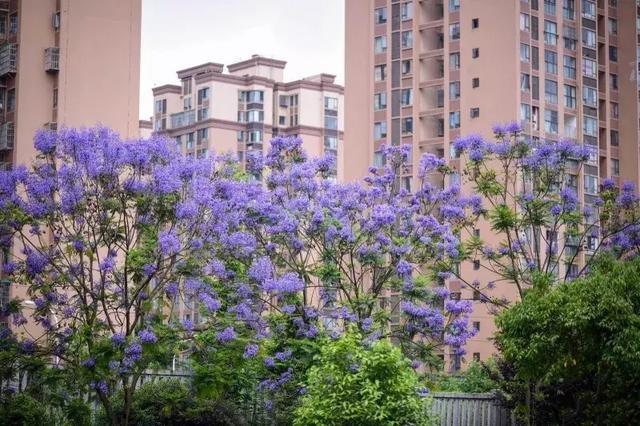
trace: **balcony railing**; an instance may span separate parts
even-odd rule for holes
[[[186,126],[192,124],[196,122],[196,110],[190,110],[182,112],[181,113],[171,114],[171,127],[176,128]]]
[[[55,72],[59,71],[59,47],[53,47],[45,49],[45,72]]]
[[[14,145],[14,139],[15,135],[14,124],[13,122],[9,122],[1,125],[0,128],[0,150],[9,150],[13,149]]]
[[[17,45],[14,43],[8,43],[0,46],[0,77],[10,73],[15,73],[17,69]]]

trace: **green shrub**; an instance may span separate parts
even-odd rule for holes
[[[448,392],[479,393],[483,393],[490,392],[499,388],[499,384],[495,381],[495,377],[498,373],[496,363],[492,358],[483,363],[477,362],[472,362],[466,370],[456,375],[445,375],[435,382],[435,390],[439,391]]]
[[[0,425],[14,426],[19,425],[29,426],[34,425],[46,425],[50,424],[49,417],[47,414],[46,406],[30,396],[25,394],[19,394],[5,397],[0,400]]]

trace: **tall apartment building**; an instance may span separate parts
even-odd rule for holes
[[[461,165],[451,143],[460,135],[479,133],[490,138],[493,124],[520,120],[528,137],[552,140],[569,137],[593,148],[590,163],[571,180],[584,204],[592,203],[602,178],[609,177],[639,182],[638,60],[640,23],[636,0],[363,0],[346,2],[345,163],[345,179],[359,179],[365,174],[368,164],[383,165],[385,160],[380,152],[380,144],[411,144],[412,165],[401,180],[408,189],[414,185],[420,155],[429,152],[445,158],[458,170]],[[496,328],[486,305],[474,302],[473,322],[480,331],[468,346],[469,359],[487,359],[495,350],[490,339]],[[470,282],[475,279],[488,283],[492,276],[477,264],[463,264],[460,273]],[[448,284],[453,294],[474,300],[474,291],[451,280]],[[515,294],[512,286],[498,285],[492,295],[513,298]],[[493,238],[487,224],[481,224],[476,231],[485,241]],[[459,367],[459,359],[445,358],[454,369]],[[597,239],[587,243],[584,257]],[[453,175],[451,181],[459,181],[459,175]],[[567,265],[571,272],[578,265]]]
[[[301,136],[305,150],[311,156],[318,156],[329,152],[339,157],[343,138],[343,87],[335,84],[333,75],[322,74],[290,82],[283,82],[283,72],[287,62],[254,55],[250,59],[226,66],[229,73],[224,73],[224,64],[207,63],[178,71],[177,75],[182,85],[167,84],[153,88],[154,104],[153,128],[155,132],[175,139],[177,148],[187,156],[204,157],[213,151],[218,154],[225,153],[235,153],[241,162],[245,161],[247,152],[266,150],[271,137],[279,135]]]
[[[0,2],[0,168],[8,168],[15,164],[29,164],[34,157],[33,136],[37,129],[47,128],[92,126],[100,124],[113,128],[124,137],[138,136],[140,56],[141,0],[12,0]],[[19,286],[10,286],[8,281],[3,279],[0,270],[0,308],[11,297],[25,298],[24,289]],[[1,265],[8,253],[1,253],[0,258]],[[0,323],[6,322],[6,318],[0,317]]]

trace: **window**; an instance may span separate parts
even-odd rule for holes
[[[298,114],[294,114],[290,116],[290,126],[297,126],[298,124]]]
[[[556,45],[558,36],[557,31],[557,24],[551,21],[545,20],[544,25],[544,38],[545,44],[552,45]]]
[[[264,99],[264,92],[257,90],[251,90],[247,91],[243,91],[239,92],[238,98],[239,102],[248,103],[263,103]]]
[[[610,86],[612,90],[618,90],[618,75],[616,74],[610,74],[610,79],[609,77],[610,82]]]
[[[380,92],[382,93],[378,93],[374,94],[374,110],[378,110],[385,109],[387,106],[386,92]]]
[[[206,88],[199,89],[197,93],[197,104],[200,105],[202,104],[204,100],[208,99],[209,95],[209,88],[205,87]]]
[[[386,65],[384,64],[382,65],[378,65],[374,67],[374,77],[375,81],[382,81],[386,80]]]
[[[554,0],[544,0],[544,12],[545,14],[555,16],[556,10],[555,12],[556,6],[556,1]]]
[[[576,58],[569,56],[564,56],[563,60],[564,76],[565,78],[572,79],[576,80]]]
[[[593,107],[597,107],[598,99],[598,95],[596,89],[591,87],[585,86],[583,88],[583,101],[585,105]]]
[[[449,83],[449,96],[450,100],[455,100],[459,98],[460,96],[460,92],[461,86],[459,81],[454,81]]]
[[[531,82],[532,81],[531,87],[532,91],[532,97],[535,101],[539,99],[539,78],[536,76],[532,76]]]
[[[563,16],[565,19],[574,20],[575,18],[575,0],[563,0]]]
[[[246,120],[248,123],[255,122],[263,122],[264,120],[264,111],[260,110],[250,110],[246,112]]]
[[[520,82],[520,90],[523,92],[528,92],[531,90],[530,79],[530,75],[526,73],[521,73]]]
[[[175,146],[177,151],[181,151],[182,145],[181,135],[179,135],[175,137]]]
[[[474,58],[474,59],[479,57],[479,48],[473,48],[472,51],[472,58]]]
[[[449,25],[449,34],[450,40],[459,40],[460,38],[460,24],[458,23],[454,23]]]
[[[386,121],[382,121],[384,122],[378,122],[374,123],[374,139],[377,140],[384,138],[386,138],[387,134],[387,125]]]
[[[582,16],[587,18],[594,19],[595,19],[596,15],[596,9],[595,2],[594,2],[590,0],[582,0]]]
[[[330,97],[326,96],[324,99],[324,108],[330,110],[338,110],[338,98],[334,97]]]
[[[401,63],[401,71],[402,75],[406,75],[411,74],[411,60],[409,59],[407,60],[403,60]]]
[[[530,46],[526,44],[522,43],[520,45],[520,60],[523,62],[530,62],[530,57],[531,55],[530,50]]]
[[[208,118],[208,108],[202,108],[197,111],[197,120],[199,121],[204,120]]]
[[[594,78],[596,78],[597,74],[597,64],[594,60],[584,57],[583,58],[583,75],[587,77]]]
[[[617,62],[618,58],[618,54],[617,47],[613,46],[609,46],[609,57],[610,61]]]
[[[286,124],[286,116],[282,115],[279,116],[278,124],[281,126],[285,126]]]
[[[458,70],[460,67],[460,55],[459,51],[454,53],[450,53],[449,58],[449,66],[450,70]]]
[[[576,29],[573,27],[565,26],[563,30],[563,35],[564,45],[565,49],[576,50],[577,46],[577,36]]]
[[[402,89],[401,94],[401,105],[404,106],[411,106],[412,104],[412,97],[413,91],[410,87],[406,89]]]
[[[336,137],[325,136],[324,139],[324,145],[325,149],[336,150],[337,150],[338,140]]]
[[[17,34],[18,30],[18,18],[17,14],[14,13],[9,16],[9,33],[12,34]]]
[[[52,98],[52,108],[57,108],[58,104],[58,89],[57,87],[53,89]],[[0,102],[0,112],[2,109],[2,103],[3,99],[1,99]],[[4,95],[4,93],[1,95],[0,96]]]
[[[523,31],[530,32],[531,30],[531,24],[530,15],[524,13],[520,13],[520,30]]]
[[[374,52],[377,54],[386,52],[387,48],[387,37],[385,36],[376,36],[374,40]]]
[[[190,97],[185,97],[183,100],[183,108],[185,111],[193,109],[192,108],[192,98]]]
[[[521,122],[526,123],[530,122],[531,120],[531,108],[529,104],[524,104],[524,103],[520,105],[520,118]]]
[[[192,92],[192,81],[189,77],[189,79],[182,80],[182,89],[183,95],[190,95]]]
[[[413,118],[409,117],[402,119],[402,133],[405,134],[412,134],[413,132]]]
[[[409,30],[411,31],[403,31],[401,35],[401,42],[402,48],[412,48],[413,46],[413,31]]]
[[[160,113],[165,114],[166,112],[167,101],[166,99],[162,99],[160,100],[156,100],[155,105],[155,109],[156,113]],[[11,91],[11,89],[9,92],[10,95]]]
[[[387,9],[386,7],[382,7],[380,8],[376,8],[374,12],[374,22],[377,24],[383,24],[387,22]]]
[[[608,21],[608,31],[610,35],[617,35],[618,31],[618,29],[617,20],[613,19],[614,18],[609,18]]]
[[[537,70],[539,69],[539,51],[538,47],[532,46],[531,49],[531,59],[532,69]]]
[[[473,328],[478,331],[480,331],[480,322],[478,321],[474,321],[473,324]]]
[[[619,176],[620,172],[620,163],[618,159],[611,159],[611,163],[612,175],[617,176]]]
[[[375,152],[374,155],[374,166],[379,167],[381,167],[385,165],[386,161],[384,153],[380,152]]]
[[[204,128],[202,129],[198,129],[197,132],[197,142],[200,143],[208,139],[208,128]]]
[[[459,10],[460,6],[460,0],[449,0],[449,11],[451,11],[451,12]]]
[[[610,133],[610,140],[611,146],[619,146],[619,135],[618,131],[614,130],[611,130]]]
[[[584,175],[584,191],[587,193],[593,194],[597,194],[598,183],[598,179],[596,176]]]
[[[585,28],[583,28],[582,31],[582,41],[584,46],[595,49],[596,45],[596,34],[595,32]]]
[[[472,79],[472,88],[478,88],[480,85],[480,79],[476,77]]]
[[[553,104],[557,104],[558,99],[557,98],[557,82],[552,80],[546,79],[545,80],[545,102],[548,103]]]
[[[187,139],[186,148],[189,149],[193,149],[193,145],[195,138],[195,133],[193,132],[187,134]]]
[[[614,102],[611,102],[610,104],[611,114],[611,118],[614,119],[618,119],[619,117],[619,104]]]
[[[548,133],[558,133],[558,115],[557,111],[546,109],[544,113],[545,119],[545,131]]]
[[[294,95],[290,95],[289,98],[289,105],[293,107],[298,105],[298,95],[296,94]]]
[[[564,87],[564,91],[565,107],[575,109],[576,107],[576,87],[574,86],[569,85],[565,84]]]
[[[549,50],[545,50],[545,72],[553,74],[557,74],[557,56],[556,52]]]
[[[408,20],[413,18],[413,2],[409,1],[411,2],[405,2],[401,4],[401,19],[404,20]]]
[[[473,118],[478,118],[480,115],[480,109],[479,107],[475,107],[470,109],[470,116],[473,120]]]
[[[598,136],[598,124],[596,119],[592,117],[585,116],[583,120],[583,131],[585,135],[596,137]]]
[[[539,32],[538,17],[534,16],[531,16],[531,37],[534,41],[539,39]]]
[[[479,18],[473,18],[472,21],[472,29],[476,29],[479,28]]]
[[[450,129],[455,129],[460,127],[460,114],[459,110],[454,112],[450,112],[449,117],[449,125]]]
[[[324,122],[325,126],[326,129],[337,130],[338,126],[338,118],[334,116],[325,116]]]
[[[263,140],[263,138],[262,131],[257,130],[255,131],[249,131],[248,134],[248,142],[262,142]]]

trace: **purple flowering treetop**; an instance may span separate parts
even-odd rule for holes
[[[454,144],[457,155],[465,155],[466,161],[463,171],[465,188],[483,196],[487,208],[482,216],[490,225],[492,237],[490,242],[483,241],[471,232],[476,225],[466,228],[471,237],[466,240],[458,261],[471,260],[480,261],[481,267],[493,273],[496,279],[488,283],[470,282],[473,277],[459,277],[483,295],[485,301],[491,301],[497,306],[504,306],[508,302],[491,298],[488,291],[500,281],[516,285],[520,298],[526,289],[537,282],[544,283],[575,278],[586,272],[593,257],[602,250],[612,250],[621,255],[635,252],[640,242],[640,219],[638,198],[632,184],[624,184],[619,189],[611,178],[600,184],[598,174],[598,148],[566,140],[554,141],[532,140],[524,135],[518,124],[494,127],[495,140],[487,140],[478,135],[471,135],[457,139]]]
[[[41,333],[29,341],[29,352],[53,356],[85,386],[94,389],[109,414],[111,409],[108,396],[118,386],[124,390],[126,417],[132,394],[141,372],[151,365],[170,365],[177,343],[191,331],[172,320],[182,314],[177,310],[183,300],[199,301],[211,314],[227,308],[211,283],[212,255],[223,240],[227,246],[242,245],[242,238],[236,236],[242,211],[231,194],[235,193],[237,165],[229,159],[200,160],[186,159],[178,155],[167,141],[160,138],[124,141],[104,127],[83,130],[41,131],[34,137],[39,159],[30,169],[20,166],[11,171],[0,172],[0,242],[12,255],[2,266],[3,274],[26,288],[35,310],[31,318]],[[212,315],[206,326],[220,333],[221,339],[233,338],[233,330]],[[13,301],[2,315],[11,315],[16,326],[26,323],[19,301]]]
[[[442,190],[433,181],[435,175],[442,179],[448,171],[441,159],[428,155],[421,160],[421,189],[414,194],[400,188],[400,172],[407,163],[408,146],[385,148],[386,167],[372,170],[363,183],[338,184],[327,179],[333,168],[333,158],[307,159],[300,138],[275,138],[265,158],[253,159],[249,172],[264,177],[265,190],[250,199],[246,216],[246,241],[251,241],[252,255],[247,261],[247,281],[269,299],[271,313],[284,315],[290,323],[270,331],[283,330],[297,338],[313,339],[320,335],[338,338],[348,324],[354,324],[370,339],[392,337],[399,341],[407,356],[418,358],[434,368],[438,362],[435,349],[446,345],[463,354],[465,341],[474,333],[468,323],[470,302],[450,300],[445,288],[439,285],[431,267],[459,255],[459,243],[452,226],[468,221],[467,216],[479,213],[479,199],[462,197],[456,189]]]

